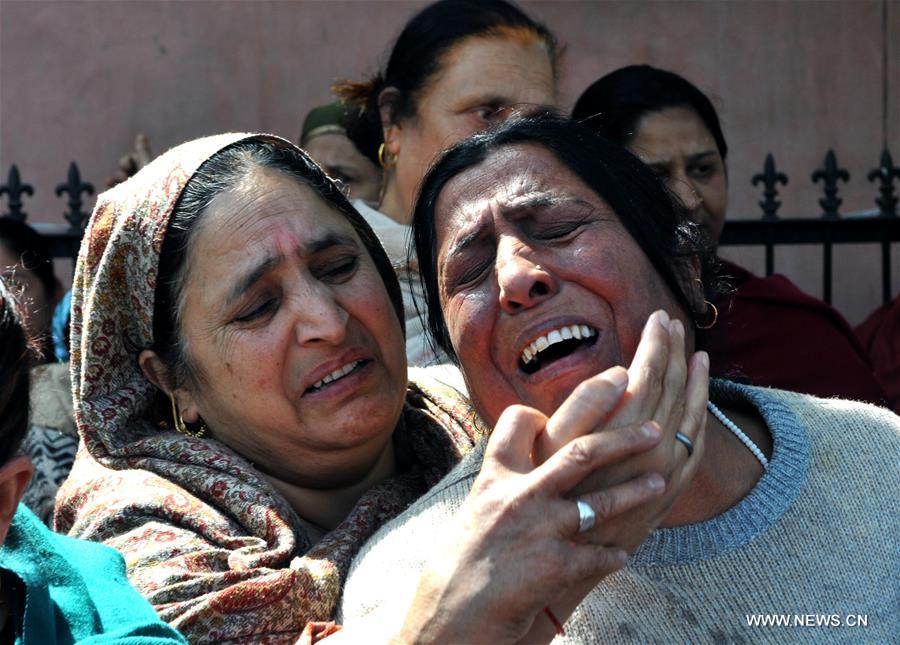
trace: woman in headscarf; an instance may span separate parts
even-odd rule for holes
[[[73,289],[72,362],[76,417],[84,445],[58,498],[56,529],[116,547],[125,557],[131,581],[168,621],[197,643],[243,640],[293,641],[308,622],[331,619],[351,557],[372,532],[435,484],[481,435],[466,404],[418,370],[408,382],[403,345],[403,311],[396,277],[376,236],[335,185],[297,146],[272,136],[219,135],[175,147],[99,198],[80,249]],[[549,461],[536,470],[585,474],[607,460],[651,449],[661,437],[635,433],[582,440],[612,446],[592,459]],[[644,477],[585,497],[613,515],[661,494]],[[540,518],[576,522],[575,505],[556,489],[522,504]],[[614,561],[598,549],[594,566],[608,571]],[[562,504],[568,514],[548,513],[546,506]],[[682,475],[679,460],[663,474]],[[520,526],[527,545],[533,525]],[[537,566],[535,573],[559,575]]]

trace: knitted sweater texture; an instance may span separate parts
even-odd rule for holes
[[[793,393],[714,381],[710,396],[719,403],[746,401],[757,409],[773,434],[773,453],[769,468],[747,496],[722,514],[699,524],[656,530],[636,552],[625,569],[607,578],[584,599],[555,642],[892,642],[900,630],[900,417],[883,408],[837,399],[825,400]],[[360,620],[389,630],[399,626],[431,549],[471,488],[483,455],[483,443],[434,489],[378,533],[357,556],[345,588],[340,618],[349,626]],[[392,594],[379,593],[385,579],[391,579]]]

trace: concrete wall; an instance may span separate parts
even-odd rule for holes
[[[156,153],[191,137],[228,130],[272,131],[295,139],[306,108],[329,100],[329,84],[337,77],[361,77],[377,68],[403,23],[424,2],[348,1],[314,2],[227,1],[46,1],[0,0],[0,173],[15,162],[37,193],[25,202],[32,221],[58,222],[66,204],[52,193],[71,159],[78,162],[85,178],[100,188],[139,130],[148,134]],[[771,151],[792,181],[782,191],[782,215],[816,216],[820,191],[809,179],[830,147],[852,176],[841,188],[845,212],[873,208],[876,191],[865,178],[886,143],[900,162],[900,2],[895,0],[775,1],[730,1],[521,2],[525,9],[547,22],[567,46],[563,67],[562,100],[569,107],[584,87],[603,74],[625,64],[646,62],[682,73],[709,94],[720,111],[730,148],[731,218],[759,217],[760,189],[750,186],[750,176],[760,171],[765,154]],[[836,250],[835,304],[855,323],[880,302],[876,249],[857,247]],[[820,294],[821,257],[810,249],[785,249],[778,254],[775,266],[813,294]],[[760,272],[763,267],[762,251],[730,249],[725,254]],[[900,249],[894,249],[894,286],[900,285]]]

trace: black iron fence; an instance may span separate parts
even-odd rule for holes
[[[774,268],[775,247],[783,245],[819,245],[823,254],[823,299],[830,304],[832,295],[832,251],[835,244],[866,243],[880,246],[882,299],[885,304],[892,298],[891,269],[891,244],[900,242],[900,220],[894,180],[900,178],[900,167],[895,166],[889,150],[882,151],[879,165],[868,173],[867,178],[877,186],[875,214],[867,216],[842,217],[839,212],[842,200],[839,196],[839,182],[849,181],[849,171],[840,167],[833,151],[829,150],[824,159],[823,166],[812,173],[810,181],[823,184],[823,196],[819,201],[822,211],[817,218],[784,218],[779,216],[778,185],[788,184],[788,176],[777,170],[772,154],[767,155],[762,172],[752,177],[752,185],[762,185],[762,217],[758,219],[727,220],[720,241],[721,245],[765,247],[765,275],[772,275]],[[81,238],[89,215],[84,209],[83,194],[94,195],[93,184],[82,181],[78,167],[73,161],[69,167],[66,181],[55,187],[56,196],[67,198],[66,224],[35,224],[34,228],[47,238],[54,258],[76,257]],[[17,167],[14,163],[9,170],[6,183],[0,186],[0,197],[7,195],[7,210],[0,216],[26,221],[23,197],[33,195],[33,187],[22,181]]]

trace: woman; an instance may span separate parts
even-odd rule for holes
[[[760,278],[739,266],[721,259],[723,269],[733,283],[735,291],[713,300],[719,315],[713,327],[702,334],[700,343],[710,354],[712,374],[749,377],[749,382],[826,397],[836,396],[884,405],[885,395],[868,358],[845,319],[829,305],[802,292],[781,274]],[[708,98],[693,85],[676,74],[644,65],[624,67],[603,77],[586,90],[576,103],[572,116],[605,137],[623,145],[651,167],[690,212],[693,219],[703,227],[713,245],[717,245],[724,223],[727,206],[726,144],[717,114]]]
[[[292,642],[308,622],[331,619],[351,557],[370,534],[438,481],[481,434],[468,409],[448,388],[408,382],[403,348],[402,307],[397,279],[377,238],[330,179],[297,147],[271,136],[223,135],[190,142],[171,150],[99,198],[80,251],[73,288],[72,359],[76,415],[84,446],[57,500],[57,529],[114,546],[125,555],[131,580],[165,618],[195,642],[239,640]],[[585,474],[608,458],[650,450],[661,438],[623,434],[599,458],[570,463],[552,459],[535,471]],[[663,491],[648,485],[648,476],[585,497],[614,514],[657,498]],[[673,458],[657,471],[638,467],[635,474],[660,472],[673,481],[691,471]],[[523,506],[540,510],[565,493],[556,489]],[[564,502],[572,522],[576,504]],[[685,390],[682,381],[664,391]],[[620,543],[635,538],[624,529]]]
[[[383,168],[383,184],[377,210],[357,201],[355,205],[383,241],[393,264],[399,269],[407,317],[407,357],[410,365],[424,365],[446,361],[428,345],[417,311],[422,309],[415,260],[408,261],[406,244],[414,199],[420,182],[432,160],[445,148],[505,117],[511,107],[556,105],[556,40],[545,27],[505,0],[441,0],[426,7],[408,22],[392,48],[386,68],[365,83],[345,82],[334,87],[343,100],[361,107],[361,118],[348,126],[348,134],[360,151]]]
[[[8,288],[4,279],[0,277],[0,642],[20,645],[85,642],[122,643],[153,645],[186,642],[179,634],[159,620],[150,605],[138,595],[126,580],[121,556],[104,546],[82,542],[52,533],[19,501],[33,471],[31,460],[17,451],[28,427],[29,368],[32,351],[20,307]]]
[[[355,110],[340,101],[312,109],[305,117],[300,134],[299,144],[326,172],[332,178],[340,181],[347,192],[348,197],[377,204],[381,183],[381,170],[377,163],[360,153],[347,136],[346,124]]]
[[[438,161],[424,181],[412,226],[430,308],[429,328],[444,351],[457,355],[478,413],[488,423],[515,401],[551,418],[584,377],[633,358],[643,316],[658,307],[683,323],[688,352],[694,344],[694,319],[704,320],[707,310],[700,284],[703,251],[692,243],[691,230],[649,170],[620,147],[600,139],[573,122],[543,117],[507,124],[456,146]],[[897,457],[900,452],[900,419],[882,408],[844,401],[827,402],[801,395],[719,381],[713,384],[708,418],[707,447],[692,483],[678,495],[662,524],[632,556],[627,567],[607,577],[588,594],[563,629],[567,642],[648,642],[749,641],[770,636],[748,624],[754,615],[780,613],[868,614],[867,640],[890,640],[899,628],[893,582],[898,566]],[[446,573],[433,565],[433,546],[453,527],[448,518],[472,516],[472,509],[461,503],[470,489],[479,489],[489,457],[477,449],[424,498],[379,532],[361,551],[348,578],[341,609],[348,630],[399,629],[405,608],[394,605],[425,579],[442,579]],[[581,598],[576,595],[550,604],[561,623]],[[373,585],[390,570],[394,584],[391,596],[372,597]],[[582,329],[581,337],[556,338],[556,331]],[[551,434],[564,435],[568,428],[558,425]],[[847,437],[860,438],[848,452]],[[849,631],[832,638],[855,638]],[[516,641],[525,631],[507,635]]]

